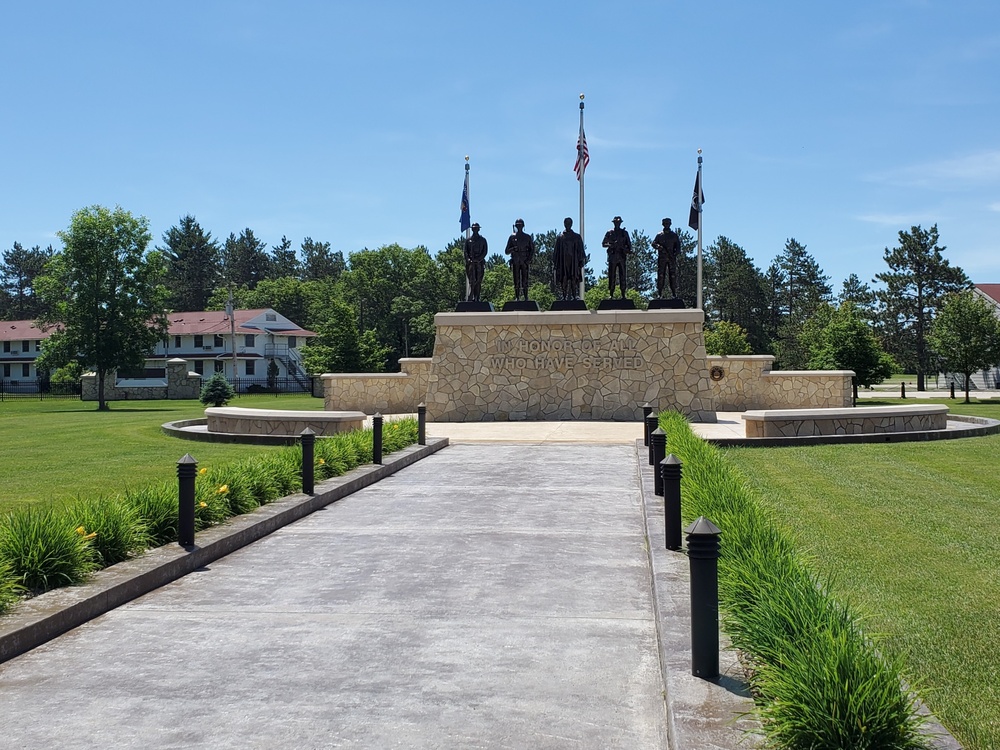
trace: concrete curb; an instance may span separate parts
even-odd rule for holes
[[[314,495],[295,494],[261,507],[251,513],[231,518],[225,523],[197,533],[195,547],[187,550],[173,543],[148,551],[141,556],[104,569],[83,585],[53,590],[18,604],[13,612],[0,618],[0,664],[26,652],[92,619],[221,558],[360,489],[368,486],[446,447],[449,443],[448,438],[429,438],[426,446],[414,445],[384,456],[384,464],[358,467],[344,475],[317,483]]]
[[[653,467],[648,464],[648,449],[638,440],[636,444],[647,546],[652,570],[653,599],[659,639],[661,667],[663,674],[671,750],[714,748],[721,750],[744,750],[757,744],[752,738],[759,725],[750,714],[754,706],[735,652],[729,646],[725,634],[720,632],[720,677],[711,681],[691,676],[689,572],[686,550],[673,552],[666,549],[663,500],[655,494]],[[921,700],[916,709],[926,720],[921,732],[935,750],[961,750],[961,745],[930,711]],[[962,417],[971,422],[981,423],[981,418]]]
[[[689,566],[686,550],[672,551],[666,549],[662,499],[655,495],[653,467],[648,465],[648,450],[639,439],[636,446],[647,548],[651,567],[654,609],[658,638],[660,663],[665,690],[668,730],[671,750],[700,750],[704,748],[723,750],[745,750],[754,745],[749,734],[759,725],[748,715],[754,707],[735,653],[724,645],[720,653],[720,678],[707,680],[692,675]]]
[[[949,429],[901,432],[779,437],[753,438],[705,437],[706,441],[720,447],[786,447],[812,445],[917,442],[978,437],[1000,433],[1000,421],[987,418],[948,414]]]

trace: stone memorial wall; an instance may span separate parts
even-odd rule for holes
[[[428,419],[434,421],[533,420],[639,420],[645,401],[678,410],[697,422],[715,421],[715,410],[705,358],[701,311],[625,311],[467,314],[443,312],[435,316],[436,338],[426,400]]]

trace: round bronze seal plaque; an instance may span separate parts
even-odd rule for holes
[[[710,370],[710,376],[713,381],[717,381],[721,380],[724,376],[724,369],[720,366],[713,366]]]

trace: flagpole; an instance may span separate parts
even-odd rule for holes
[[[583,159],[584,119],[584,93],[579,94],[580,102],[579,106],[580,112],[580,130],[578,140],[578,153],[577,157],[580,165],[579,183],[580,182],[579,232],[581,239],[581,243],[585,249],[584,194],[584,185],[585,169]],[[583,277],[581,277],[579,293],[580,299],[584,299],[585,293],[585,282]]]
[[[696,306],[699,310],[703,310],[703,266],[702,243],[702,230],[703,226],[702,215],[702,196],[703,192],[702,175],[702,166],[703,160],[702,153],[702,149],[698,148],[698,166],[697,179],[698,189],[696,198],[698,215],[697,246],[697,302]]]
[[[470,185],[470,172],[469,155],[465,155],[465,192],[468,206],[471,206]],[[466,285],[465,298],[468,302],[471,292],[471,283],[466,273]],[[470,238],[471,234],[471,224],[470,227],[465,230],[465,237],[467,241]]]

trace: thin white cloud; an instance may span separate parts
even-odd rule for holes
[[[996,202],[991,204],[987,207],[989,211],[998,212],[1000,212],[1000,202]]]
[[[934,221],[929,215],[907,214],[873,213],[871,214],[860,215],[855,218],[863,222],[885,226],[908,227]]]
[[[871,180],[906,187],[936,187],[952,190],[1000,183],[1000,149],[995,149],[965,156],[914,165],[872,175]]]

